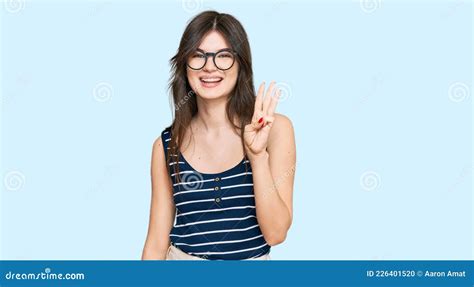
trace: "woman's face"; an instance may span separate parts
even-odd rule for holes
[[[236,85],[238,70],[239,69],[237,60],[236,58],[231,68],[227,70],[222,70],[217,68],[211,56],[209,56],[204,67],[199,70],[194,70],[187,66],[187,77],[191,87],[196,94],[205,99],[214,99],[224,97],[228,97]],[[218,31],[212,31],[206,34],[200,44],[199,49],[206,53],[215,53],[220,50],[230,48],[223,36]],[[218,64],[221,62],[229,61],[229,53],[216,56],[216,61]],[[192,54],[188,60],[188,64],[193,56],[197,59],[203,55],[199,53]]]

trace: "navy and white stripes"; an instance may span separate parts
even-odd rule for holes
[[[270,247],[266,242],[262,234],[257,221],[253,188],[252,170],[249,161],[244,159],[232,168],[221,173],[216,174],[200,173],[193,168],[180,153],[178,158],[180,182],[178,182],[178,174],[174,172],[174,157],[170,165],[170,175],[173,185],[173,193],[176,210],[175,222],[170,234],[171,243],[176,247],[189,254],[212,260],[240,260],[258,257],[270,253]],[[169,144],[171,137],[171,132],[169,127],[161,133],[165,156],[169,151]]]

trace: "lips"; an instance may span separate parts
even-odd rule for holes
[[[204,87],[208,88],[212,88],[218,86],[219,84],[223,79],[222,77],[200,77],[201,85]]]

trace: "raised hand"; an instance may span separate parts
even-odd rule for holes
[[[258,90],[255,105],[254,112],[251,123],[245,126],[244,133],[244,141],[247,153],[250,158],[265,153],[271,128],[274,120],[274,112],[276,108],[280,94],[280,90],[275,87],[275,83],[273,80],[265,94],[264,92],[265,88],[265,81],[261,84]]]

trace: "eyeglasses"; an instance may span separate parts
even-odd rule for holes
[[[214,64],[218,69],[222,70],[226,70],[230,69],[233,65],[235,61],[235,57],[236,53],[231,49],[226,48],[218,51],[214,53],[209,52],[205,52],[199,49],[193,54],[189,58],[187,62],[188,67],[194,70],[200,70],[206,65],[208,57],[212,56]]]

